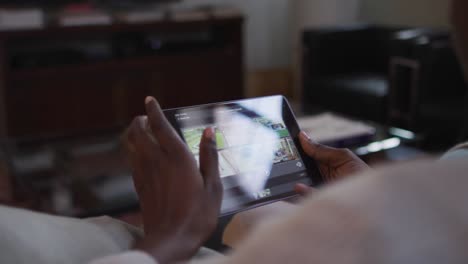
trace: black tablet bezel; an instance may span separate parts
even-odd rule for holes
[[[259,97],[239,100],[220,102],[216,103],[168,109],[164,110],[164,114],[168,120],[185,143],[185,140],[176,118],[176,114],[181,111],[187,112],[187,111],[203,109],[204,110],[214,109],[220,106],[232,105],[241,102],[261,99],[263,100],[271,98],[271,100],[278,100],[278,97],[281,97],[283,102],[282,107],[282,115],[284,123],[288,129],[305,166],[308,175],[312,182],[312,186],[317,186],[324,182],[316,163],[313,159],[306,155],[300,144],[299,137],[300,129],[295,116],[287,99],[283,96],[277,95],[278,96]],[[292,189],[290,192],[259,200],[246,204],[242,207],[236,210],[221,214],[221,216],[235,214],[235,213],[270,203],[290,198],[297,195]]]

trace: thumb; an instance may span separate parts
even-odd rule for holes
[[[222,187],[219,173],[218,160],[218,154],[217,150],[216,141],[215,130],[212,128],[207,128],[204,132],[200,144],[200,170],[205,182],[205,187],[213,191],[219,192]]]
[[[296,193],[302,196],[306,196],[311,193],[314,189],[311,187],[300,183],[295,185],[294,189]]]
[[[337,158],[340,154],[340,150],[320,144],[312,139],[303,131],[299,135],[301,145],[306,154],[317,161],[321,163],[329,163]]]

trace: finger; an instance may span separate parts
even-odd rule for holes
[[[145,180],[146,179],[142,176],[146,175],[140,171],[142,166],[138,163],[142,161],[140,155],[147,152],[145,149],[151,147],[148,143],[147,139],[148,135],[144,128],[146,121],[146,117],[141,116],[134,118],[131,124],[122,137],[122,141],[126,148],[133,172],[132,174],[134,182],[135,188],[140,196],[144,192]]]
[[[308,186],[304,184],[296,184],[294,188],[295,192],[302,196],[305,196],[309,194],[313,191],[313,188]]]
[[[161,149],[158,144],[156,144],[148,133],[147,126],[147,116],[141,116],[134,119],[129,129],[128,140],[127,145],[131,146],[129,149],[130,161],[134,170],[134,180],[136,187],[145,187],[141,185],[151,184],[154,180],[149,173],[144,171],[154,167],[158,167],[163,161],[164,156]],[[144,178],[140,178],[139,176],[145,176]]]
[[[214,191],[218,193],[222,191],[222,187],[219,173],[218,158],[218,154],[217,150],[216,141],[215,130],[212,128],[207,128],[204,132],[200,144],[200,169],[201,173],[204,178],[205,186],[210,190]]]
[[[133,120],[128,132],[127,141],[127,146],[135,152],[135,154],[144,159],[152,159],[156,156],[160,154],[160,145],[156,142],[154,140],[149,133],[150,133],[147,128],[147,124],[148,120],[146,116],[139,116]]]
[[[336,158],[339,154],[339,150],[334,148],[329,147],[318,143],[313,140],[303,131],[302,131],[299,136],[301,145],[306,154],[308,155],[317,161],[322,163],[326,163],[331,161]]]
[[[129,126],[124,132],[121,136],[120,141],[122,146],[123,146],[127,153],[133,153],[136,151],[133,143],[130,139],[130,132],[131,126]]]
[[[155,138],[159,143],[164,151],[169,152],[173,150],[182,147],[186,147],[176,132],[166,118],[164,114],[156,100],[152,97],[147,97],[145,100],[146,111],[148,116],[148,122],[153,134]]]

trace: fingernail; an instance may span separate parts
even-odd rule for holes
[[[305,138],[308,140],[311,140],[310,136],[304,131],[301,131],[300,134]]]
[[[147,130],[145,131],[151,132],[151,127],[148,120],[148,116],[144,116],[143,119],[143,120],[145,127],[143,127]]]
[[[209,139],[213,141],[215,141],[215,129],[212,127],[210,127],[206,129],[205,136]]]
[[[145,99],[145,103],[146,105],[150,103],[155,100],[153,97],[149,96],[148,95]]]

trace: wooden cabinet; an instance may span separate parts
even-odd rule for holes
[[[37,138],[89,134],[95,132],[123,128],[135,115],[143,113],[143,103],[145,95],[152,95],[158,98],[163,108],[168,108],[243,98],[243,58],[242,17],[224,19],[215,19],[193,22],[164,22],[140,25],[123,25],[60,28],[0,33],[0,63],[1,135],[5,137]],[[36,53],[32,64],[23,54],[22,60],[27,67],[15,67],[15,52],[29,47],[53,45],[70,42],[81,43],[95,39],[110,43],[113,54],[109,57],[97,60],[84,59],[80,61],[70,59],[71,63],[66,63],[66,56],[48,47],[47,52],[55,54],[43,67],[38,63]],[[181,42],[167,50],[157,51],[145,50],[123,55],[115,50],[116,42],[123,39],[127,42],[144,38],[151,35],[178,36],[188,36],[199,33],[210,35],[204,43]]]

